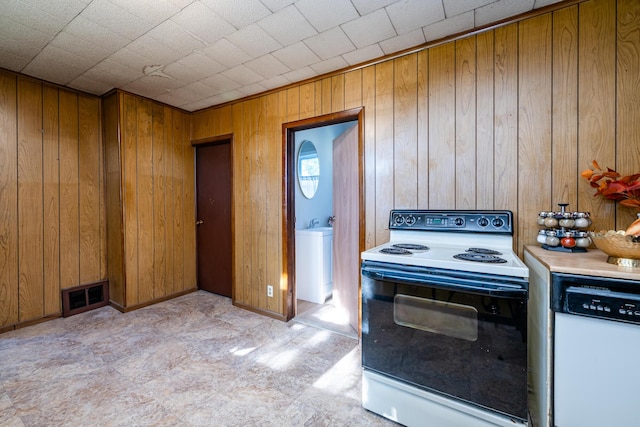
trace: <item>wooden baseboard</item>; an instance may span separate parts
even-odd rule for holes
[[[122,313],[126,313],[132,311],[152,305],[165,301],[197,291],[197,288],[193,288],[187,290],[172,294],[143,303],[125,307],[113,301],[109,301],[109,305],[110,305]]]
[[[279,313],[272,312],[267,310],[257,309],[255,307],[251,307],[237,302],[232,300],[232,305],[246,310],[272,318],[286,322],[287,318]]]

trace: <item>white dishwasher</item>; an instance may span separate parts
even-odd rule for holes
[[[640,425],[640,281],[556,273],[552,273],[552,308],[555,313],[554,344],[554,426],[559,427],[584,427],[623,426]]]

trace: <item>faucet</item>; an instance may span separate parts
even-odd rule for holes
[[[310,220],[308,228],[313,228],[318,225],[319,225],[319,220],[316,218],[314,218]]]

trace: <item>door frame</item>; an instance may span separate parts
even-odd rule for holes
[[[358,199],[359,221],[358,231],[359,237],[358,247],[360,252],[364,251],[365,243],[364,190],[364,106],[343,111],[309,118],[282,124],[283,146],[283,241],[283,270],[283,285],[286,285],[286,296],[283,300],[283,311],[286,315],[286,321],[291,320],[296,314],[295,269],[295,183],[294,174],[296,162],[294,138],[295,132],[315,128],[357,120],[358,132]],[[361,299],[359,295],[358,310],[358,323],[361,324],[360,311]],[[358,283],[358,292],[360,293],[361,283]]]
[[[235,234],[235,218],[234,211],[235,207],[234,174],[234,134],[226,134],[217,136],[204,138],[195,140],[191,140],[191,146],[194,147],[193,153],[194,159],[194,183],[195,187],[194,202],[195,212],[196,216],[193,221],[197,221],[198,205],[197,170],[197,148],[206,146],[226,143],[230,143],[230,161],[231,183],[231,198],[230,202],[231,228],[231,295],[232,304],[235,302],[236,281],[235,272],[236,259],[235,254],[236,241]],[[198,278],[198,258],[196,253],[196,281]],[[196,252],[198,248],[198,243],[197,239],[198,235],[196,227]],[[199,283],[196,283],[197,288],[200,290]]]

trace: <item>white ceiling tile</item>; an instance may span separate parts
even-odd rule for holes
[[[185,100],[185,102],[193,102],[201,99],[210,97],[216,95],[215,90],[211,87],[201,82],[194,82],[172,90],[169,93]]]
[[[173,49],[176,52],[180,52],[181,56],[195,51],[206,46],[205,42],[195,37],[178,24],[168,19],[151,30],[145,35],[153,38],[162,44]]]
[[[398,0],[351,0],[354,5],[361,16],[363,16],[381,8],[393,3]]]
[[[91,63],[82,58],[52,46],[47,46],[24,68],[23,72],[29,75],[55,83],[64,85],[71,81],[87,70]]]
[[[202,53],[197,52],[180,59],[175,63],[188,67],[202,75],[201,79],[209,76],[212,74],[223,71],[228,68]]]
[[[257,23],[262,28],[283,46],[289,45],[318,33],[313,27],[302,15],[295,6],[291,5],[273,14],[266,17]]]
[[[315,28],[318,32],[322,32],[334,27],[342,24],[358,17],[359,15],[350,0],[319,1],[317,0],[298,0],[295,5],[305,17]]]
[[[443,3],[446,17],[450,17],[467,12],[494,2],[495,0],[443,0]]]
[[[280,87],[285,86],[290,83],[287,79],[282,76],[275,76],[268,79],[263,80],[259,82],[261,86],[268,90],[273,89],[279,88]]]
[[[295,0],[261,0],[263,4],[269,8],[272,12],[276,12],[281,9],[295,2]]]
[[[558,2],[560,0],[535,0],[535,2],[533,8],[534,9],[536,9],[553,4]]]
[[[91,0],[66,0],[62,1],[40,0],[19,0],[22,2],[42,11],[50,15],[58,18],[65,22],[72,20],[75,17],[89,4]]]
[[[227,67],[232,67],[250,60],[251,58],[248,54],[226,39],[221,39],[209,47],[201,50],[202,53]]]
[[[4,49],[3,39],[4,38],[0,37],[0,56],[2,59],[2,67],[9,70],[14,71],[20,71],[27,65],[31,58],[26,57],[17,55]]]
[[[315,72],[321,75],[327,73],[335,71],[349,66],[350,65],[346,62],[342,56],[336,56],[336,57],[326,60],[317,63],[310,66]]]
[[[316,76],[315,71],[309,67],[302,67],[304,68],[295,69],[288,73],[283,74],[284,78],[291,82],[296,82],[304,80]]]
[[[101,61],[114,53],[118,48],[114,46],[97,46],[89,42],[79,38],[73,34],[67,31],[62,31],[51,41],[50,45],[71,52],[84,58],[90,59],[96,63]]]
[[[179,25],[202,40],[208,43],[213,43],[236,30],[234,27],[210,9],[200,2],[194,2],[170,19]]]
[[[265,91],[265,88],[258,83],[255,83],[250,85],[244,86],[238,89],[238,92],[242,93],[243,95],[248,96],[263,92]]]
[[[409,33],[394,37],[379,43],[384,53],[388,55],[397,52],[423,44],[426,42],[425,36],[422,29],[417,29]]]
[[[440,39],[452,34],[455,34],[470,29],[474,28],[474,11],[470,11],[426,26],[423,29],[424,34],[427,41],[431,41]]]
[[[475,10],[475,26],[482,26],[494,22],[531,10],[535,0],[500,0]]]
[[[291,71],[288,67],[283,64],[271,54],[268,54],[261,57],[251,61],[246,62],[244,65],[256,73],[260,75],[265,78],[268,78],[286,73],[287,72]]]
[[[16,56],[21,56],[31,58],[38,54],[52,38],[52,36],[29,28],[21,24],[6,19],[0,16],[0,39],[3,49]]]
[[[144,76],[126,85],[123,89],[147,97],[154,98],[165,92],[175,89],[185,85],[185,83],[174,79],[151,76]]]
[[[311,64],[319,62],[321,59],[302,42],[295,43],[297,44],[288,46],[273,53],[274,56],[281,62],[293,70],[307,66]]]
[[[116,86],[111,85],[105,81],[100,79],[92,79],[85,75],[81,75],[68,83],[68,86],[74,89],[82,91],[99,96],[102,95],[115,87]]]
[[[129,39],[121,36],[117,33],[100,25],[93,22],[88,19],[81,16],[78,16],[65,27],[64,31],[69,33],[94,45],[97,46],[108,49],[120,49],[127,45],[130,41]]]
[[[112,55],[107,59],[102,62],[108,61],[112,61],[124,67],[135,70],[142,75],[143,68],[149,64],[150,59],[133,51],[125,48],[118,51]]]
[[[397,35],[391,23],[387,14],[383,8],[377,11],[365,16],[346,23],[341,26],[345,33],[357,48],[362,48],[389,38],[393,37]]]
[[[346,62],[350,65],[354,65],[359,64],[385,55],[381,48],[378,44],[374,44],[367,47],[350,52],[342,55]]]
[[[191,83],[206,78],[209,74],[201,70],[191,68],[183,65],[178,62],[174,62],[162,67],[162,72],[174,78],[187,83]]]
[[[61,30],[67,22],[55,16],[49,14],[40,9],[33,7],[18,0],[2,0],[0,3],[0,16],[6,17],[11,16],[10,20],[21,24],[32,29],[48,35],[53,36]]]
[[[236,82],[221,74],[215,74],[201,81],[208,85],[217,90],[217,93],[222,93],[236,89],[241,86]]]
[[[121,87],[143,76],[142,70],[133,70],[130,68],[109,59],[108,60],[103,61],[85,72],[79,77],[85,77],[92,80],[102,81],[113,87]]]
[[[175,107],[180,108],[182,106],[194,101],[182,95],[176,93],[172,91],[168,91],[156,96],[153,100]]]
[[[202,0],[205,4],[227,21],[239,29],[254,23],[270,14],[270,10],[266,7],[258,0]]]
[[[356,49],[356,48],[344,32],[341,27],[338,26],[307,39],[303,41],[312,51],[322,59],[328,59]]]
[[[228,36],[227,39],[232,43],[254,58],[274,51],[278,49],[282,46],[259,26],[256,24],[252,24]]]
[[[138,17],[106,0],[97,0],[92,2],[87,8],[83,10],[81,16],[112,31],[121,35],[129,40],[134,40],[151,29],[153,25],[144,21]]]
[[[247,85],[255,83],[263,79],[263,77],[250,69],[244,65],[239,65],[221,73],[224,76],[236,82],[241,85]]]
[[[386,8],[394,27],[399,34],[403,34],[441,20],[445,18],[443,7],[441,1],[433,2],[421,0],[407,0],[392,4]]]
[[[221,103],[232,101],[243,97],[242,93],[236,90],[232,90],[232,91],[225,92],[218,95],[214,97],[217,101],[216,104]]]
[[[168,1],[164,0],[139,0],[135,1],[129,0],[108,0],[111,2],[141,19],[153,25],[154,26],[170,18],[181,10],[180,8]]]
[[[183,9],[189,5],[196,1],[197,0],[168,0],[169,2],[180,9]]]
[[[178,59],[183,56],[183,54],[170,48],[148,35],[144,35],[127,45],[127,49],[149,59],[149,64],[165,65]]]
[[[218,95],[207,98],[193,102],[182,105],[179,107],[185,110],[192,112],[197,110],[204,109],[213,105],[215,105],[217,98],[218,100]]]

